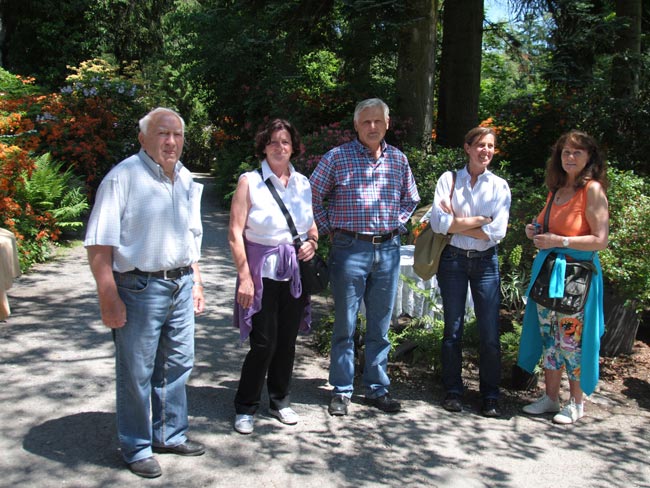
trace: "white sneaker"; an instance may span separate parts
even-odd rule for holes
[[[571,424],[583,417],[584,413],[584,409],[583,404],[576,404],[574,399],[571,397],[570,403],[565,406],[560,413],[556,414],[553,419],[554,422],[560,424]]]
[[[548,395],[544,394],[543,396],[536,401],[530,404],[523,407],[522,410],[524,413],[536,415],[540,414],[549,413],[555,413],[560,411],[560,405],[559,400],[553,401]]]
[[[270,409],[269,414],[275,417],[283,423],[289,425],[293,425],[297,424],[299,420],[299,416],[291,407],[286,407],[279,410]]]
[[[234,429],[238,432],[242,434],[249,434],[253,432],[254,428],[254,418],[252,415],[242,414],[237,414],[235,418]]]

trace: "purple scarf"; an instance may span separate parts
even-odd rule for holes
[[[276,246],[269,246],[255,243],[245,240],[245,245],[248,263],[255,290],[252,305],[246,309],[240,306],[236,299],[237,292],[239,285],[239,277],[237,280],[235,290],[235,303],[233,319],[233,325],[240,330],[240,341],[245,341],[252,329],[252,317],[261,310],[262,297],[263,293],[262,267],[267,257],[271,254],[277,252],[279,256],[276,273],[279,280],[290,279],[290,295],[298,299],[302,293],[302,286],[296,251],[293,244],[283,244]],[[308,298],[300,325],[300,332],[309,332],[311,324],[311,311],[310,298]]]

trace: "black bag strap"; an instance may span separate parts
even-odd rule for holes
[[[257,171],[268,188],[281,210],[286,220],[293,238],[295,246],[300,246],[302,242],[291,215],[287,208],[270,179],[264,180],[262,170],[261,168],[258,168]]]
[[[549,221],[550,217],[551,207],[555,198],[556,192],[557,194],[558,189],[555,189],[552,194],[550,199],[547,205],[543,223],[543,229],[542,233],[547,233],[549,229],[548,224],[549,226]]]

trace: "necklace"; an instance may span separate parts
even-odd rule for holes
[[[575,190],[573,188],[569,188],[563,187],[558,190],[555,197],[555,203],[558,204],[561,202],[566,202],[570,200],[573,196],[575,194]]]

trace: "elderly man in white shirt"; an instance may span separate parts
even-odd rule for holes
[[[184,141],[184,122],[180,115],[169,109],[157,107],[139,121],[141,150],[117,165],[106,175],[99,188],[88,225],[85,241],[90,266],[96,281],[103,324],[112,329],[116,350],[116,400],[118,433],[122,456],[132,472],[141,477],[154,478],[163,474],[153,452],[196,456],[204,453],[203,445],[187,438],[188,421],[186,383],[193,367],[195,314],[204,310],[203,287],[198,263],[202,236],[200,213],[201,185],[194,182],[188,169],[179,161]]]

